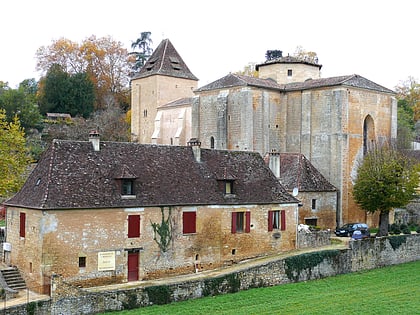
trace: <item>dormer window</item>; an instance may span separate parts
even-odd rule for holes
[[[225,194],[233,194],[233,181],[225,181],[224,184],[225,190]]]
[[[130,179],[122,179],[121,192],[122,195],[125,196],[129,196],[134,195],[134,180]]]

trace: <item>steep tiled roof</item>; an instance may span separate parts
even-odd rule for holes
[[[189,97],[185,98],[181,98],[170,102],[162,105],[157,108],[166,107],[173,107],[180,106],[191,105],[193,100],[193,97]]]
[[[87,141],[76,141],[54,140],[49,148],[44,153],[37,166],[32,172],[23,187],[17,194],[7,201],[5,205],[42,209],[53,209],[127,207],[178,205],[245,204],[294,203],[298,201],[287,193],[266,165],[258,153],[201,149],[201,162],[196,161],[191,147],[177,146],[144,145],[135,143],[100,142],[100,151],[94,151],[91,143]],[[134,180],[135,198],[123,198],[119,186],[121,178]],[[226,197],[219,184],[221,180],[233,180],[233,196]]]
[[[196,90],[197,92],[204,91],[226,88],[242,86],[251,86],[270,89],[280,89],[281,86],[271,79],[263,79],[255,77],[241,75],[235,74],[229,74],[224,77],[202,87]]]
[[[301,191],[336,191],[337,189],[325,179],[325,178],[311,163],[303,154],[297,153],[280,153],[280,180],[283,186],[290,191],[297,187]]]
[[[375,83],[359,75],[354,74],[352,75],[340,76],[327,78],[315,79],[309,79],[303,82],[290,83],[283,85],[283,90],[286,91],[300,90],[304,90],[323,87],[343,85],[345,86],[354,87],[382,92],[387,93],[396,93],[389,89]]]
[[[312,60],[304,60],[291,56],[287,56],[283,57],[280,57],[280,58],[264,62],[264,63],[256,65],[256,70],[258,71],[261,66],[264,66],[272,64],[283,63],[292,64],[297,63],[310,65],[318,67],[320,70],[322,67],[323,66],[319,64],[311,61]]]
[[[199,80],[192,73],[187,66],[172,44],[168,39],[164,39],[154,51],[143,67],[140,69],[139,73],[135,75],[133,79],[141,78],[146,77],[153,75],[163,75],[188,79],[195,80]]]

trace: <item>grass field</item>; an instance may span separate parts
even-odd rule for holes
[[[128,311],[112,312],[107,314],[129,315],[144,314],[181,314],[186,315],[205,314],[209,315],[218,314],[321,314],[335,314],[339,315],[356,314],[405,314],[409,315],[420,314],[420,261],[414,262],[359,273],[355,273],[326,278],[324,279],[265,288],[253,289],[237,293],[173,303],[168,305],[157,305]]]

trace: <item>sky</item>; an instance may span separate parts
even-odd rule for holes
[[[23,80],[31,78],[39,79],[40,73],[35,70],[36,63],[35,54],[38,48],[51,45],[54,40],[64,38],[80,43],[86,38],[92,35],[99,37],[109,36],[131,52],[131,43],[139,37],[141,32],[150,31],[154,49],[164,39],[169,39],[194,75],[199,78],[198,87],[212,82],[232,72],[243,70],[250,62],[264,63],[266,50],[282,50],[284,55],[293,54],[298,46],[317,53],[323,77],[357,74],[388,88],[393,89],[409,78],[420,79],[419,2],[410,0],[354,0],[350,1],[324,0],[266,0],[262,1],[224,0],[201,1],[195,0],[122,0],[118,1],[78,0],[69,1],[51,0],[9,0],[1,3],[0,16],[1,41],[0,50],[0,81],[7,82],[11,88],[16,88]]]

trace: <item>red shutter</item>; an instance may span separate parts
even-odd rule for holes
[[[196,212],[183,212],[183,233],[185,234],[192,233],[196,233]]]
[[[140,235],[140,215],[129,215],[128,218],[128,238],[132,238],[139,237]]]
[[[286,215],[285,210],[281,210],[280,214],[281,216],[281,229],[282,231],[286,230]]]
[[[268,211],[268,231],[273,231],[273,211]]]
[[[236,224],[237,216],[236,212],[232,212],[232,220],[231,229],[231,233],[234,233],[232,234],[236,233]]]
[[[250,232],[250,216],[251,212],[250,211],[246,211],[248,212],[245,212],[245,232],[248,233]]]
[[[20,229],[19,233],[20,237],[25,237],[26,223],[26,213],[21,212],[20,215]]]

